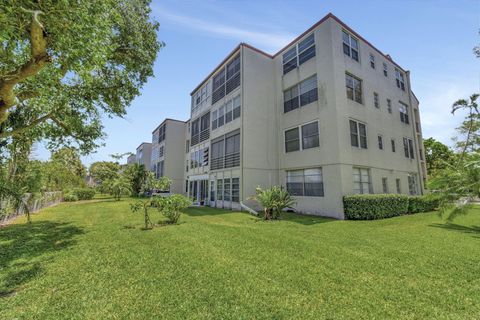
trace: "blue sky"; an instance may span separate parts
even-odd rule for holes
[[[190,93],[239,42],[246,42],[269,53],[274,53],[331,11],[334,14],[383,52],[391,55],[394,60],[404,68],[411,71],[412,88],[419,100],[423,125],[424,137],[433,137],[449,145],[455,128],[463,117],[450,115],[451,104],[458,99],[480,91],[480,59],[476,59],[472,53],[472,48],[479,43],[480,0],[459,0],[443,1],[439,0],[327,1],[234,1],[190,1],[154,0],[152,5],[155,18],[161,23],[158,38],[167,44],[159,53],[154,67],[155,77],[150,79],[130,108],[125,119],[106,119],[104,123],[108,137],[105,141],[106,145],[93,154],[83,158],[85,164],[101,160],[111,160],[108,154],[134,151],[141,142],[151,142],[151,133],[165,117],[188,120],[190,107]],[[45,159],[50,155],[40,146],[37,152],[38,158]]]

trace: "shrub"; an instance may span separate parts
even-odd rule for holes
[[[95,193],[96,193],[94,189],[90,188],[77,188],[72,191],[72,194],[76,195],[78,198],[78,200],[90,200],[94,197]]]
[[[439,205],[440,199],[438,196],[432,195],[425,195],[423,196],[413,196],[409,197],[409,200],[408,213],[414,213],[434,211]]]
[[[282,211],[287,208],[291,208],[295,205],[295,201],[291,195],[287,191],[283,190],[281,186],[272,186],[271,188],[263,190],[262,188],[258,187],[256,189],[256,195],[250,198],[256,201],[264,207],[264,220],[278,219]]]
[[[343,200],[344,206],[345,218],[353,220],[367,220],[380,219],[402,215],[408,213],[408,204],[409,206],[408,196],[404,195],[384,194],[377,194],[373,195],[352,195],[344,196]]]
[[[69,202],[74,202],[79,200],[77,195],[73,194],[66,194],[64,197],[64,201]]]
[[[160,212],[168,219],[168,223],[174,224],[178,222],[181,214],[181,210],[182,210],[188,207],[192,204],[192,201],[188,198],[180,194],[175,194],[170,196],[164,197],[158,197],[154,198],[155,200],[155,205]]]

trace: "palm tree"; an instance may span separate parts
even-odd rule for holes
[[[256,195],[251,198],[258,202],[264,209],[264,220],[278,219],[282,211],[287,208],[292,208],[296,203],[292,196],[286,191],[282,187],[276,186],[264,190],[258,186],[256,189]]]

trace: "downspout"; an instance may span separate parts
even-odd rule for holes
[[[244,59],[245,61],[244,54],[244,48],[243,43],[240,45],[241,65],[241,124],[240,128],[241,132],[241,147],[240,154],[241,152],[240,163],[240,196],[240,202],[241,208],[245,207],[247,211],[252,210],[246,206],[244,206],[242,201],[244,194],[244,136],[244,113],[245,107],[244,100],[245,102],[244,89],[244,77],[245,69],[244,64],[245,66]]]
[[[419,177],[418,182],[419,187],[420,185],[420,189],[422,196],[424,193],[423,178],[423,173],[421,169],[420,158],[419,144],[415,126],[416,126],[416,121],[415,114],[412,102],[412,97],[410,77],[410,71],[406,71],[406,76],[408,83],[408,95],[409,103],[411,110],[412,120],[412,129],[414,140],[416,158],[418,177]],[[420,113],[418,110],[418,115],[419,117]]]

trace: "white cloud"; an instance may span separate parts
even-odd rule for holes
[[[221,37],[238,40],[240,42],[246,42],[263,48],[270,51],[277,51],[286,45],[296,37],[288,33],[268,32],[256,31],[207,21],[193,17],[184,15],[180,15],[169,11],[162,8],[154,7],[154,11],[159,18],[164,19],[192,30],[205,32],[207,35]]]

